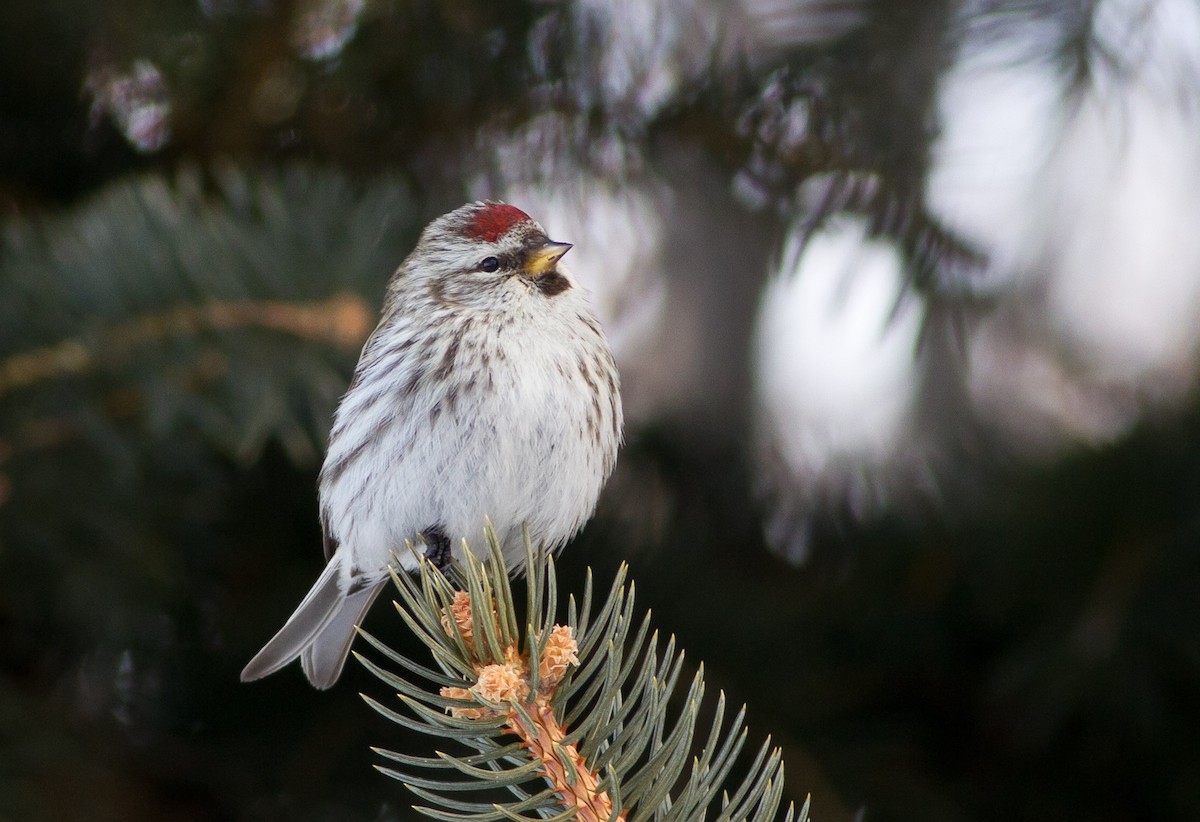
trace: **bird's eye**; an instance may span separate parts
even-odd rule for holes
[[[494,256],[490,256],[483,259],[480,264],[480,269],[484,272],[495,272],[500,266],[498,258]]]

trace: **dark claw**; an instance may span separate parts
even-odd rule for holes
[[[425,530],[423,534],[426,545],[424,556],[437,568],[444,571],[449,567],[452,557],[452,550],[451,540],[442,532],[440,528],[434,527]]]

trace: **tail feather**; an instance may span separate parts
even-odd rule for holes
[[[241,680],[247,682],[267,676],[301,657],[304,671],[314,686],[325,689],[334,684],[340,674],[355,634],[355,627],[361,620],[386,579],[348,595],[343,594],[340,583],[341,556],[335,554],[297,609],[278,632],[250,661],[241,673]]]
[[[323,690],[331,687],[339,677],[356,634],[356,626],[360,624],[383,586],[385,578],[342,599],[335,612],[314,639],[302,652],[301,661],[304,672],[314,686]]]

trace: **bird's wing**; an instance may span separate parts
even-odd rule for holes
[[[326,512],[322,511],[320,517],[324,555],[327,562],[331,560],[339,545],[338,541],[334,537],[329,529]]]

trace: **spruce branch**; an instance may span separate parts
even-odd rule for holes
[[[373,314],[363,298],[350,294],[338,294],[324,301],[289,303],[277,300],[257,301],[215,301],[200,305],[186,305],[124,321],[81,338],[70,339],[0,359],[0,396],[43,380],[80,374],[97,367],[100,362],[128,355],[138,346],[160,343],[169,338],[209,331],[255,328],[274,330],[300,338],[352,348],[360,347],[373,326]]]
[[[414,806],[424,815],[440,820],[574,819],[582,822],[715,819],[734,822],[775,820],[782,800],[783,766],[779,750],[766,741],[753,755],[743,781],[727,784],[747,742],[744,708],[726,724],[724,695],[719,695],[712,724],[700,745],[695,732],[704,692],[703,666],[682,689],[683,655],[671,638],[660,654],[658,633],[650,630],[649,616],[636,617],[633,588],[623,565],[605,601],[596,605],[590,571],[581,601],[568,597],[565,622],[558,622],[555,562],[526,541],[524,608],[520,609],[495,535],[489,528],[485,560],[469,552],[445,574],[423,560],[417,577],[393,572],[399,615],[432,653],[437,670],[400,655],[364,631],[364,639],[388,661],[380,665],[357,653],[360,662],[398,694],[399,710],[363,694],[364,700],[380,714],[407,728],[463,744],[475,752],[459,756],[439,750],[432,758],[374,749],[390,763],[376,767],[430,804]],[[503,787],[516,798],[512,802],[470,801],[463,794]],[[798,813],[790,806],[782,818],[788,822],[807,819],[807,803]]]
[[[355,354],[373,327],[376,301],[385,281],[408,250],[418,217],[405,187],[394,179],[359,185],[338,174],[303,166],[252,172],[221,165],[204,172],[185,167],[172,178],[148,176],[116,183],[66,213],[9,220],[0,225],[0,435],[17,454],[118,429],[131,433],[126,459],[146,434],[171,438],[192,431],[239,460],[252,461],[268,441],[277,440],[297,463],[311,462],[321,448],[333,404],[342,391]]]

